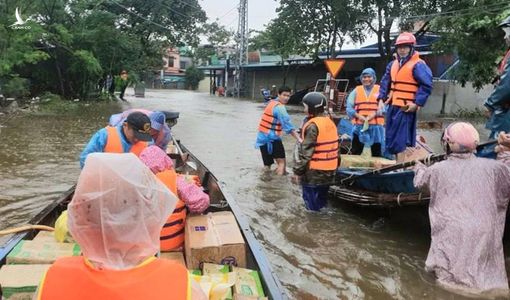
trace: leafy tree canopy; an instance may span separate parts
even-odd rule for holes
[[[457,13],[445,14],[434,19],[431,23],[431,29],[441,36],[440,41],[434,45],[436,51],[440,53],[455,53],[459,59],[459,64],[452,71],[451,75],[462,84],[472,82],[473,87],[478,89],[492,81],[496,75],[496,67],[507,48],[503,39],[504,32],[496,26],[505,18],[510,15],[510,9],[508,9],[508,0],[486,0],[482,1],[462,0],[453,1],[449,9]]]
[[[197,0],[81,0],[77,1],[65,0],[21,0],[19,1],[0,1],[0,80],[0,87],[17,77],[29,79],[32,93],[49,91],[68,98],[80,97],[85,98],[89,97],[98,90],[98,81],[108,74],[117,74],[124,69],[141,76],[161,67],[163,50],[170,46],[197,45],[200,26],[207,19]],[[23,29],[10,26],[16,22],[15,13],[17,7],[23,20],[28,19]]]

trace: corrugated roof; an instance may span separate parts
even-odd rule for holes
[[[281,62],[281,56],[279,55],[265,55],[261,54],[260,59],[260,63],[277,63]]]
[[[341,50],[336,53],[336,58],[354,59],[355,58],[375,58],[380,57],[377,43],[355,49]],[[432,34],[426,34],[417,38],[417,44],[414,48],[419,51],[421,55],[428,55],[432,54],[432,44],[437,41],[440,37]],[[260,63],[250,63],[244,66],[248,68],[265,67],[273,67],[281,65],[282,60],[280,55],[266,54],[260,53]],[[304,64],[310,64],[314,61],[309,57],[298,55],[292,55],[284,62],[286,66],[291,61],[295,61],[297,60]],[[200,66],[199,69],[207,70],[224,69],[226,64],[225,60],[217,60],[214,64],[207,66]],[[319,59],[325,59],[328,55],[324,52],[319,55]],[[230,68],[235,69],[235,64],[232,61]]]
[[[221,62],[218,64],[203,66],[199,66],[196,68],[203,70],[220,70],[225,69],[225,64],[221,64]],[[234,69],[234,66],[231,65],[230,69]]]
[[[336,58],[352,58],[375,57],[380,57],[379,51],[377,42],[357,49],[353,49],[343,50],[336,52]],[[428,55],[432,53],[432,44],[437,41],[440,37],[436,35],[430,34],[425,34],[417,38],[417,44],[414,48],[418,51],[423,55]],[[319,58],[324,59],[327,57],[327,53],[324,52],[319,55]],[[392,52],[394,49],[392,46]]]

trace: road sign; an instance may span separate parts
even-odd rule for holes
[[[333,78],[336,78],[339,73],[343,67],[345,63],[345,60],[341,59],[326,59],[328,60],[324,60],[326,67],[331,74]]]

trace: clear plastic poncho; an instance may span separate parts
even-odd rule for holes
[[[159,251],[160,243],[160,231],[168,216],[175,208],[177,198],[134,154],[119,154],[93,153],[88,156],[84,167],[79,177],[74,196],[68,207],[68,225],[70,233],[80,246],[84,254],[97,268],[118,270],[131,268],[136,266]]]

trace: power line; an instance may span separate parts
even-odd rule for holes
[[[118,6],[122,8],[131,14],[136,16],[153,24],[161,28],[168,30],[174,30],[171,28],[169,28],[163,25],[153,21],[137,13],[132,11],[127,7],[113,0],[109,0]],[[167,8],[175,13],[180,15],[186,18],[191,19],[192,17],[176,10],[175,9],[161,3],[159,4]]]
[[[225,14],[220,17],[216,18],[217,21],[221,20],[223,18],[229,14],[235,9],[238,8],[238,5],[237,5],[233,7],[225,13]]]
[[[165,4],[161,3],[159,4],[174,12],[175,13],[187,18],[191,18],[191,16],[185,14]]]
[[[409,20],[424,19],[428,17],[455,17],[468,15],[474,12],[482,10],[482,12],[493,13],[497,10],[501,10],[510,8],[510,3],[506,3],[500,2],[502,3],[497,3],[483,6],[466,8],[456,10],[452,10],[434,13],[418,15],[414,15],[398,17],[391,17],[394,19],[400,18],[405,20]],[[367,21],[375,21],[376,17],[371,18],[369,17],[362,18],[358,18],[358,20]],[[455,14],[454,16],[447,16],[451,14]]]
[[[483,6],[477,7],[473,7],[462,9],[435,13],[420,15],[414,15],[402,17],[402,19],[422,19],[428,17],[435,17],[448,15],[453,14],[455,14],[455,17],[460,16],[467,15],[477,10],[485,9],[484,12],[488,12],[494,10],[500,10],[505,8],[507,7],[504,7],[509,5],[509,3],[505,3],[501,2],[503,3],[499,3]]]
[[[189,6],[196,9],[201,11],[203,10],[202,7],[198,6],[192,4],[187,2],[188,1],[179,0],[175,0],[181,3]]]
[[[234,22],[238,21],[238,17],[237,16],[228,24],[224,26],[226,27],[231,26]]]
[[[122,8],[131,14],[136,16],[159,27],[163,29],[170,30],[174,30],[171,28],[169,28],[161,24],[155,22],[140,15],[135,12],[131,11],[129,8],[124,6],[117,2],[113,0],[110,0],[110,3],[111,2]]]

